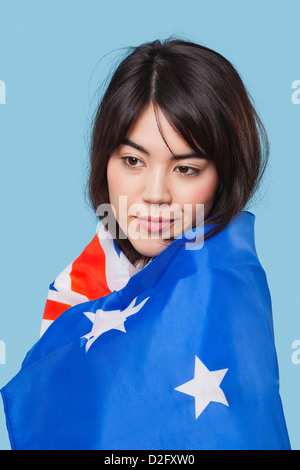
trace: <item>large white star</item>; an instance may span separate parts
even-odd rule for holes
[[[211,401],[229,406],[223,391],[221,390],[220,385],[228,369],[224,369],[216,371],[209,371],[197,356],[195,356],[195,369],[194,378],[178,387],[174,390],[193,396],[195,399],[195,414],[196,420]]]
[[[145,299],[137,305],[134,305],[136,301],[137,297],[136,297],[125,310],[103,311],[102,309],[98,309],[96,313],[90,312],[83,312],[89,319],[93,324],[91,332],[81,337],[87,339],[86,348],[86,353],[90,347],[97,338],[103,333],[112,329],[116,329],[121,331],[126,332],[125,328],[124,323],[128,317],[138,312],[146,302],[149,298],[149,297]]]

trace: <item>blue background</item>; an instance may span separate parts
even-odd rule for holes
[[[300,339],[299,260],[298,238],[300,228],[297,190],[300,171],[299,144],[300,105],[292,104],[292,82],[300,79],[299,31],[300,0],[288,0],[284,2],[263,1],[215,0],[209,2],[200,0],[170,0],[145,2],[130,0],[111,3],[93,0],[77,1],[0,0],[0,79],[6,83],[6,104],[0,105],[1,219],[1,289],[0,338],[6,344],[6,364],[0,364],[0,388],[16,374],[26,353],[38,338],[48,287],[60,271],[78,255],[95,234],[97,220],[85,196],[90,133],[93,114],[101,93],[100,85],[126,52],[126,47],[157,39],[163,39],[171,35],[200,43],[221,53],[236,67],[253,99],[269,135],[271,149],[269,166],[262,186],[254,201],[247,208],[256,215],[256,242],[259,258],[266,271],[272,297],[275,333],[281,381],[280,390],[293,449],[300,449],[300,365],[292,364],[293,340]],[[1,404],[0,409],[0,449],[10,449]]]

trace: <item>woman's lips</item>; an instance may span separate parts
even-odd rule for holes
[[[149,232],[155,233],[160,232],[162,232],[171,227],[174,221],[174,219],[166,220],[167,219],[157,218],[152,218],[148,217],[150,218],[137,218],[137,220],[141,226],[143,228]]]

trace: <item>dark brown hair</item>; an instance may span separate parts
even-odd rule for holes
[[[231,63],[220,54],[204,46],[181,39],[168,39],[163,41],[157,40],[130,48],[128,54],[116,68],[96,113],[92,135],[90,154],[89,197],[95,212],[100,204],[109,203],[107,176],[107,166],[109,158],[125,137],[130,127],[145,107],[152,101],[155,110],[158,106],[176,131],[182,136],[191,148],[213,162],[219,177],[219,183],[212,208],[205,221],[213,226],[204,237],[208,239],[225,228],[235,215],[242,210],[254,194],[260,183],[268,159],[269,149],[267,134],[238,73]],[[117,244],[133,264],[141,260],[150,260],[136,251],[128,239],[117,238]]]

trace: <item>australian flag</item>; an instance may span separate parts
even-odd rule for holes
[[[12,449],[52,449],[161,450],[290,449],[289,441],[279,391],[279,380],[273,328],[271,302],[266,275],[258,259],[254,242],[254,215],[242,210],[222,232],[205,241],[201,249],[186,249],[186,242],[191,243],[191,230],[175,241],[142,269],[127,276],[124,269],[114,270],[114,265],[108,267],[107,246],[121,259],[114,240],[105,240],[98,272],[103,271],[105,282],[95,287],[90,296],[76,288],[70,277],[72,266],[64,274],[68,286],[63,288],[62,278],[49,287],[53,292],[48,299],[66,305],[62,312],[48,323],[40,339],[27,355],[18,374],[1,390]],[[85,281],[86,286],[90,285],[86,269],[82,267]]]

